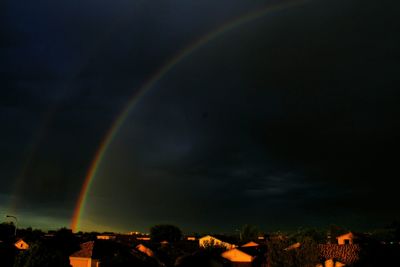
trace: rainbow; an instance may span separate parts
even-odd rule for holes
[[[138,89],[136,94],[131,97],[128,103],[111,126],[99,146],[91,163],[84,181],[73,212],[70,227],[75,233],[79,227],[79,221],[82,215],[87,199],[87,194],[90,189],[99,166],[109,146],[112,142],[119,130],[130,113],[139,101],[146,93],[150,89],[163,77],[181,61],[206,44],[224,33],[231,31],[237,27],[261,17],[272,12],[287,9],[291,7],[298,6],[308,0],[301,0],[297,1],[290,1],[270,6],[248,13],[226,23],[214,30],[206,34],[189,45],[179,52],[169,61],[160,68]]]
[[[20,203],[21,198],[18,198],[22,192],[25,179],[27,172],[33,163],[40,144],[43,140],[47,129],[54,116],[56,108],[55,104],[49,106],[48,111],[42,119],[41,122],[25,152],[26,157],[22,164],[21,169],[15,179],[13,195],[17,197],[11,199],[8,208],[9,213],[16,214],[18,210]]]

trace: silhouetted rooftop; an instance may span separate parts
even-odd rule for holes
[[[72,254],[71,257],[78,257],[87,258],[91,258],[93,254],[94,245],[94,241],[88,241],[90,242],[86,242],[80,245],[81,249],[78,251]]]

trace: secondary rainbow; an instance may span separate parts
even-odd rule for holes
[[[246,14],[226,23],[198,39],[194,42],[186,47],[178,53],[168,62],[162,66],[138,89],[136,94],[133,95],[128,103],[111,126],[99,146],[89,168],[76,203],[72,218],[70,227],[75,233],[79,227],[79,221],[86,205],[87,195],[90,189],[97,171],[106,151],[126,119],[132,110],[145,93],[150,89],[163,77],[180,62],[201,47],[222,34],[230,31],[237,27],[261,17],[272,12],[287,9],[291,7],[297,6],[307,1],[290,1],[280,4],[266,7]]]

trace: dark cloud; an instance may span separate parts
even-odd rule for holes
[[[218,36],[183,59],[140,99],[117,134],[101,163],[89,195],[83,223],[87,228],[128,230],[134,228],[143,230],[156,223],[171,222],[181,225],[186,230],[231,230],[245,223],[259,224],[264,229],[342,223],[364,227],[383,223],[399,216],[395,203],[397,183],[396,159],[399,109],[397,104],[399,24],[394,4],[387,1],[349,1],[342,3],[328,1],[310,1],[290,9],[273,12]],[[0,122],[2,126],[0,165],[1,211],[10,210],[6,202],[13,203],[16,212],[25,215],[26,220],[39,225],[43,218],[54,217],[54,225],[67,224],[87,170],[97,148],[111,124],[144,82],[185,47],[219,25],[247,12],[272,3],[239,1],[192,3],[185,1],[159,3],[127,1],[112,5],[101,1],[70,2],[62,5],[44,1],[32,4],[7,3],[1,11],[3,24],[1,31],[0,66]]]

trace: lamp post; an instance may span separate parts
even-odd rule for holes
[[[15,229],[14,236],[16,237],[17,230],[18,224],[18,220],[16,216],[10,215],[6,215],[7,218],[13,218],[15,221]]]

